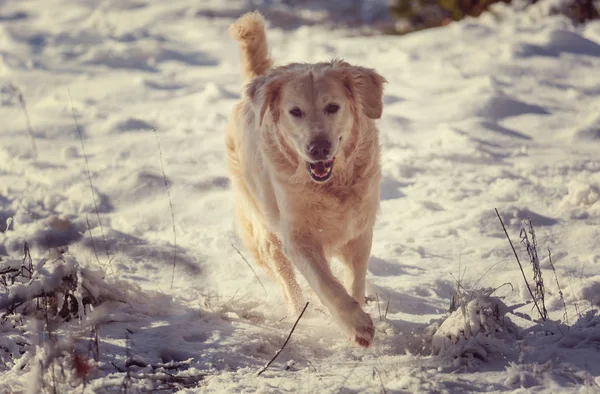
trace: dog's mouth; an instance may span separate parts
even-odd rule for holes
[[[308,172],[313,180],[317,182],[324,182],[328,180],[331,176],[333,171],[333,167],[335,158],[326,161],[308,162],[306,163]]]

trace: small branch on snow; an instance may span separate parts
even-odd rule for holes
[[[268,369],[268,368],[275,360],[283,350],[287,344],[291,337],[298,323],[302,317],[309,304],[309,302],[307,302],[304,307],[293,326],[288,336],[280,349],[276,351],[275,355],[273,357],[257,374],[257,376],[259,376]]]

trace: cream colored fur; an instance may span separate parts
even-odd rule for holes
[[[240,42],[246,92],[231,114],[226,136],[227,156],[242,240],[257,261],[281,284],[284,294],[297,312],[304,304],[302,293],[296,280],[294,266],[303,275],[318,297],[350,338],[361,346],[369,346],[374,336],[372,319],[361,308],[365,300],[365,277],[370,254],[373,230],[380,199],[380,148],[375,120],[381,116],[384,78],[369,69],[353,66],[339,60],[314,64],[295,64],[274,68],[269,57],[263,18],[259,13],[250,13],[243,16],[230,27],[230,34]],[[310,160],[306,147],[313,138],[325,138],[331,142],[335,158],[332,177],[325,183],[315,182],[309,175],[306,162]],[[339,257],[348,268],[347,289],[333,276],[328,261],[333,257]],[[340,108],[335,114],[325,113],[323,108],[334,101]],[[289,112],[292,107],[302,109],[303,117],[293,117]]]

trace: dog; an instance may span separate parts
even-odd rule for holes
[[[371,250],[374,225],[379,206],[381,177],[379,133],[374,120],[380,118],[383,110],[383,87],[386,79],[371,69],[351,65],[342,60],[310,64],[297,62],[275,68],[268,52],[264,18],[256,11],[242,16],[230,26],[230,35],[240,42],[245,91],[241,100],[232,110],[225,137],[226,152],[240,236],[258,264],[263,266],[282,286],[283,292],[294,310],[299,311],[304,305],[303,295],[296,280],[294,267],[299,271],[338,324],[354,343],[367,348],[375,337],[372,319],[362,308],[365,302],[365,278]],[[333,257],[339,257],[347,268],[347,290],[333,275],[328,262]]]

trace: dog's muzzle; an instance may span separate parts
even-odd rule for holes
[[[312,141],[309,145],[307,150],[310,158],[313,159],[309,162],[307,162],[307,169],[312,179],[317,182],[324,182],[331,178],[334,162],[334,158],[331,157],[332,147],[329,140],[321,137]]]

